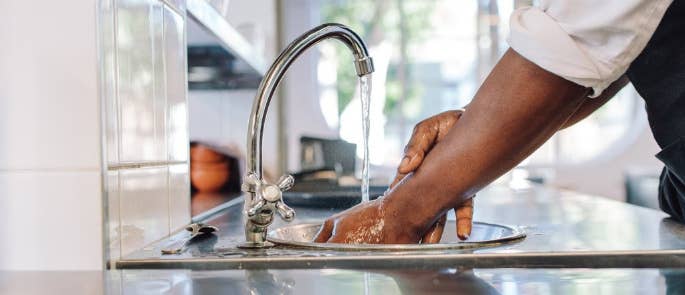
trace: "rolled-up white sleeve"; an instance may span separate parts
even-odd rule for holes
[[[510,20],[510,34],[508,40],[510,47],[527,59],[548,71],[575,83],[593,89],[593,97],[598,95],[614,81],[624,74],[632,62],[645,47],[672,1],[666,0],[541,0],[537,6],[520,8],[514,11]]]

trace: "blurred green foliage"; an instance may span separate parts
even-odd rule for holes
[[[370,48],[383,42],[390,42],[394,52],[388,69],[386,85],[377,85],[373,87],[386,87],[386,102],[384,108],[384,113],[402,112],[397,109],[403,89],[401,84],[397,61],[402,55],[407,66],[405,79],[407,84],[406,100],[420,99],[420,88],[412,84],[411,69],[411,57],[405,52],[401,52],[400,47],[401,37],[404,37],[406,44],[422,41],[430,24],[429,17],[433,9],[436,0],[353,0],[346,1],[336,0],[326,0],[321,3],[322,18],[323,22],[334,22],[343,24],[351,28],[361,36]],[[357,88],[357,79],[349,50],[342,45],[335,45],[338,71],[336,75],[337,80],[338,110],[340,114],[351,101]],[[404,19],[404,29],[402,30],[400,19]]]

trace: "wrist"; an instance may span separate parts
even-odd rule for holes
[[[433,224],[443,211],[438,207],[434,206],[439,202],[427,201],[434,199],[422,194],[430,192],[424,192],[419,188],[415,186],[416,182],[410,180],[414,176],[410,174],[397,186],[386,194],[381,201],[385,214],[393,220],[400,220],[394,224],[396,232],[401,232],[407,235],[414,236],[420,239],[424,232]],[[422,200],[428,202],[421,202]]]

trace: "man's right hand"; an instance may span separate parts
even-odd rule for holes
[[[420,167],[425,157],[430,151],[434,145],[441,141],[444,137],[459,119],[465,110],[461,109],[444,112],[419,122],[415,127],[410,140],[405,149],[403,158],[397,170],[397,174],[394,180],[390,186],[390,189],[394,188],[405,176]],[[457,236],[463,240],[467,239],[471,232],[472,227],[473,205],[473,197],[454,208],[456,214],[457,222]],[[440,241],[446,221],[446,214],[444,214],[438,220],[424,235],[422,239],[422,243],[437,243]]]

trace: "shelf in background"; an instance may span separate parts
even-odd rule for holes
[[[188,25],[188,49],[214,45],[220,45],[230,56],[227,60],[231,60],[231,73],[227,73],[225,68],[218,69],[205,66],[194,68],[189,55],[189,80],[191,89],[210,89],[215,87],[208,87],[204,85],[230,85],[217,87],[223,89],[248,88],[256,88],[253,78],[258,77],[257,84],[268,68],[262,57],[258,55],[255,49],[223,16],[204,0],[187,0],[187,10],[189,18]],[[213,81],[201,81],[197,83],[198,87],[193,87],[192,78],[194,74],[201,77],[215,72],[221,72],[217,79],[222,79],[218,84]],[[236,82],[228,81],[233,78],[240,79]],[[248,84],[242,81],[249,81]]]

